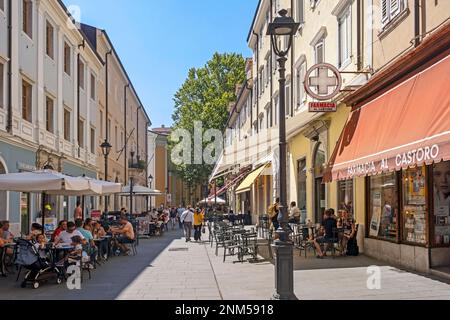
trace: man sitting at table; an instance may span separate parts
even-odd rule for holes
[[[78,218],[75,222],[76,230],[80,232],[85,239],[90,243],[92,244],[93,238],[93,236],[90,230],[85,229],[83,226],[83,220],[79,219]]]
[[[115,227],[111,228],[112,233],[119,235],[113,240],[115,240],[117,248],[118,246],[123,254],[128,254],[129,250],[131,249],[127,248],[126,244],[130,244],[134,242],[135,238],[135,235],[134,230],[132,225],[127,219],[125,216],[121,216],[120,221],[121,227],[119,228]]]
[[[80,236],[80,239],[81,237],[83,243],[86,244],[87,242],[85,238],[81,232],[76,229],[76,226],[74,222],[68,222],[66,231],[61,232],[59,236],[55,238],[55,243],[56,245],[61,243],[64,244],[71,244],[72,242],[72,237],[76,236]]]
[[[335,218],[333,218],[334,212],[335,211],[331,209],[327,209],[329,210],[326,210],[324,216],[325,218],[323,222],[324,231],[324,235],[316,238],[314,241],[314,245],[318,253],[317,258],[321,259],[324,257],[327,250],[328,242],[329,244],[332,238],[333,240],[334,235],[333,230],[337,228],[337,222]],[[324,250],[323,252],[320,245],[323,244],[324,246]]]
[[[6,244],[12,243],[12,240],[10,239],[4,239],[4,231],[2,227],[2,225],[0,222],[0,248],[4,248]],[[6,250],[6,254],[11,257],[13,255],[13,251],[15,251],[11,248],[7,248]]]

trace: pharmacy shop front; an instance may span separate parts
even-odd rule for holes
[[[365,205],[365,228],[364,252],[368,255],[422,272],[427,272],[431,269],[450,266],[450,92],[447,87],[450,82],[450,57],[447,52],[431,62],[417,72],[362,105],[354,108],[345,126],[337,146],[330,160],[328,182],[334,180],[365,179],[365,190],[355,190],[359,193],[364,193]]]

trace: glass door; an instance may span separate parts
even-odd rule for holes
[[[315,222],[318,223],[322,223],[323,219],[323,216],[326,209],[326,200],[325,196],[326,192],[325,185],[322,180],[322,177],[315,179],[315,197],[316,201],[315,206]]]

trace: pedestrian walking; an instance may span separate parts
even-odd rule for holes
[[[175,228],[175,226],[177,222],[177,209],[173,207],[172,207],[170,211],[170,218],[172,230],[176,229]]]
[[[194,211],[191,206],[188,206],[188,209],[183,212],[180,219],[183,224],[185,234],[186,242],[190,242],[191,240],[192,225],[194,220]]]
[[[194,215],[194,240],[197,241],[201,241],[202,227],[203,227],[204,219],[204,215],[200,208],[197,208]]]
[[[183,229],[183,222],[182,224],[181,218],[182,214],[187,210],[182,206],[184,205],[180,205],[180,206],[177,210],[177,217],[179,224],[179,229]]]

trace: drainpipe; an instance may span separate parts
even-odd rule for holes
[[[125,184],[128,180],[127,175],[127,166],[128,166],[127,162],[127,158],[128,154],[127,153],[128,141],[127,122],[127,88],[129,88],[130,84],[128,84],[124,86],[124,132],[125,130],[124,137],[125,141],[124,150],[124,178]]]
[[[294,71],[295,43],[295,36],[292,37],[291,54],[291,68],[290,93],[291,96],[290,101],[291,103],[290,110],[292,118],[294,115]],[[291,0],[291,16],[294,16],[294,0]]]
[[[273,68],[274,68],[273,64],[274,58],[273,60],[274,52],[272,44],[270,50],[271,50],[270,65],[270,73],[271,77],[270,86],[270,103],[272,107],[271,110],[271,117],[270,121],[272,126],[273,124],[276,116],[274,116],[275,109],[273,108],[275,107],[273,101],[273,87],[274,75]],[[271,8],[269,16],[270,16],[270,21],[273,21],[273,9],[272,11],[273,5],[273,0],[271,0],[270,8],[271,6]]]
[[[257,93],[255,98],[256,100],[256,117],[258,120],[259,114],[259,99],[258,95],[259,93],[258,86],[260,85],[259,82],[259,37],[260,37],[253,29],[252,31],[253,35],[255,35],[257,39],[256,44],[256,74],[257,84],[256,89]],[[257,120],[256,129],[256,133],[259,133],[259,123]],[[252,125],[253,127],[253,123],[252,121]]]
[[[361,4],[361,0],[357,0],[357,51],[357,69],[358,71],[362,69],[363,68],[362,57],[362,50],[361,46],[363,42],[362,39],[361,24],[361,20],[363,16],[363,7]]]
[[[420,35],[420,0],[415,0],[414,3],[414,33],[415,37],[414,44],[416,48],[421,42]]]
[[[13,61],[12,52],[12,0],[9,0],[8,3],[8,55],[9,59],[8,64],[8,75],[9,79],[8,84],[8,100],[7,104],[8,108],[7,123],[7,132],[11,134],[13,133],[12,122],[12,66],[12,59]]]
[[[136,122],[136,138],[137,146],[136,148],[137,160],[140,160],[139,149],[139,112],[142,107],[143,106],[139,106],[137,109]]]
[[[79,127],[80,121],[80,86],[81,82],[80,75],[80,54],[78,51],[77,58],[77,132],[78,134],[77,138],[78,144],[80,143],[79,139],[80,133],[80,125]],[[82,44],[78,45],[78,49],[83,48],[84,50],[85,46],[85,41],[84,38]],[[79,144],[78,147],[78,158],[80,158],[81,152]]]

